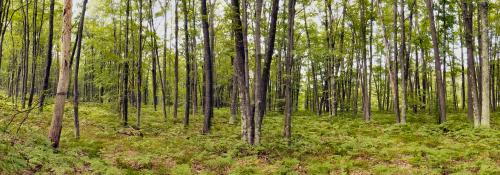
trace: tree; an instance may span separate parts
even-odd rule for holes
[[[294,52],[294,30],[295,6],[296,0],[290,0],[288,6],[288,46],[286,64],[286,75],[287,75],[286,79],[285,102],[285,118],[284,131],[284,135],[288,140],[288,144],[291,145],[291,138],[292,106],[292,71]]]
[[[175,48],[174,67],[174,108],[173,114],[174,122],[177,118],[178,106],[178,95],[179,97],[178,88],[179,77],[178,66],[178,58],[179,54],[178,47],[178,33],[179,29],[178,24],[178,0],[175,0],[175,27],[174,31],[175,39]]]
[[[437,34],[435,26],[434,18],[433,5],[431,1],[432,0],[426,0],[426,6],[427,6],[430,23],[430,29],[433,46],[434,58],[435,62],[436,82],[436,90],[438,99],[439,119],[438,121],[440,124],[446,121],[446,107],[445,90],[444,83],[442,79],[441,62],[439,54],[439,48]]]
[[[370,104],[371,99],[368,92],[368,83],[367,85],[368,79],[367,72],[366,43],[366,28],[365,11],[366,9],[365,4],[365,0],[361,0],[359,1],[360,5],[360,9],[361,31],[361,51],[363,61],[362,66],[363,64],[362,83],[362,92],[363,110],[363,114],[365,121],[370,121],[371,117],[370,110]]]
[[[271,18],[268,36],[265,56],[265,60],[261,78],[261,82],[259,87],[260,89],[260,99],[255,99],[260,101],[259,105],[257,106],[255,111],[256,119],[255,143],[258,144],[260,143],[260,138],[262,126],[262,123],[265,111],[266,105],[268,88],[269,84],[271,64],[274,50],[276,33],[277,19],[279,8],[279,0],[273,0],[272,3]]]
[[[482,0],[479,5],[479,14],[481,25],[481,41],[483,49],[481,49],[481,55],[480,59],[482,60],[481,67],[482,94],[481,112],[480,125],[483,127],[490,127],[490,75],[489,52],[488,21],[488,0]]]
[[[48,33],[47,53],[46,60],[44,76],[42,87],[42,91],[39,98],[39,109],[40,113],[43,110],[44,100],[47,93],[49,81],[51,66],[52,62],[53,42],[53,29],[54,23],[54,10],[55,0],[50,0],[49,24]]]
[[[88,0],[84,0],[83,2],[83,6],[79,24],[77,34],[77,46],[78,48],[76,52],[75,67],[74,79],[73,96],[74,119],[75,129],[75,137],[78,139],[80,136],[80,131],[78,110],[79,98],[78,82],[79,70],[79,64],[81,52],[81,43],[83,39],[82,32],[83,34],[84,21],[85,17],[86,7]]]
[[[142,27],[143,19],[143,15],[142,11],[143,7],[143,1],[139,0],[139,51],[138,55],[139,55],[137,63],[137,101],[136,105],[137,109],[137,128],[140,129],[141,117],[141,100],[142,74],[142,60],[143,52],[142,54],[143,48],[143,25]]]
[[[55,99],[54,112],[49,133],[49,138],[51,141],[53,148],[58,148],[59,144],[60,136],[62,128],[62,121],[64,113],[64,103],[66,96],[69,83],[69,78],[70,67],[69,63],[71,42],[71,28],[72,6],[72,0],[64,0],[63,17],[62,35],[61,46],[61,50],[62,50],[59,62],[60,66],[59,74],[59,78],[57,87],[57,91]]]
[[[239,0],[231,0],[232,17],[231,17],[233,25],[232,24],[232,29],[235,36],[235,44],[236,56],[234,60],[234,72],[238,81],[238,90],[240,98],[240,107],[242,118],[247,122],[247,126],[243,129],[248,131],[250,120],[250,114],[249,93],[249,89],[245,81],[249,81],[245,77],[245,54],[243,34],[242,27],[242,22],[240,18],[240,4]],[[252,145],[254,144],[253,141],[244,135],[243,134],[243,138],[246,138],[248,143]]]
[[[204,117],[205,115],[204,122],[203,133],[207,133],[210,132],[211,122],[213,115],[213,80],[212,73],[213,75],[212,62],[212,53],[210,45],[210,41],[208,19],[206,0],[201,0],[201,7],[202,23],[204,42],[204,91],[205,95],[204,100]]]
[[[126,0],[126,9],[125,40],[125,58],[123,70],[123,80],[122,78],[123,87],[122,100],[123,98],[122,104],[122,108],[121,106],[122,112],[123,126],[128,126],[128,105],[129,87],[128,83],[129,79],[129,31],[129,26],[130,20],[129,22],[130,16],[130,0]]]
[[[187,127],[189,124],[190,101],[191,97],[190,92],[191,92],[190,83],[190,63],[189,42],[189,35],[188,22],[189,20],[188,15],[188,11],[187,0],[182,0],[183,5],[184,21],[184,25],[185,45],[185,51],[186,69],[185,92],[186,90],[185,99],[185,104],[184,117],[183,121],[184,127]]]

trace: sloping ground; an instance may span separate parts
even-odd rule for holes
[[[500,117],[498,112],[492,115],[492,129],[474,129],[467,122],[464,114],[450,114],[448,123],[436,126],[434,116],[410,114],[407,126],[394,124],[393,114],[374,113],[373,122],[368,123],[347,114],[332,118],[325,116],[319,117],[299,112],[293,118],[293,144],[287,147],[286,140],[282,139],[282,115],[274,113],[264,118],[263,145],[252,147],[239,140],[240,125],[228,125],[229,112],[225,109],[216,109],[213,132],[209,135],[200,135],[202,115],[193,117],[189,129],[184,129],[181,123],[173,124],[171,114],[165,123],[160,110],[154,112],[151,106],[145,107],[141,131],[121,127],[120,120],[116,106],[84,103],[81,107],[81,140],[73,140],[73,130],[72,109],[69,102],[64,120],[61,146],[58,151],[53,151],[47,138],[47,134],[53,107],[49,105],[42,113],[32,112],[17,134],[19,124],[25,115],[17,115],[5,133],[5,127],[15,113],[15,109],[5,96],[0,96],[0,174],[27,174],[38,173],[71,174],[445,174],[449,173],[468,174],[474,173],[485,174],[500,174]],[[133,110],[130,123],[135,124],[135,115]]]

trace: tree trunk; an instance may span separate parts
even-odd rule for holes
[[[239,86],[240,102],[240,107],[242,118],[246,120],[247,124],[246,128],[242,129],[248,131],[249,126],[253,120],[253,117],[250,116],[249,91],[247,84],[248,79],[245,78],[245,54],[243,34],[242,27],[242,23],[240,17],[240,12],[239,8],[240,8],[239,0],[231,0],[231,4],[233,12],[232,14],[233,30],[235,37],[235,43],[236,57],[234,61],[235,66],[235,74],[236,74]],[[247,139],[246,140],[250,145],[254,144],[253,139],[249,138],[244,134],[242,137]]]
[[[435,26],[434,17],[433,6],[431,0],[426,0],[426,4],[428,11],[430,22],[430,30],[432,39],[434,56],[435,61],[436,87],[437,96],[438,98],[439,120],[438,120],[440,124],[446,121],[446,107],[445,90],[444,83],[442,79],[441,64],[441,62],[439,54],[439,48],[437,34]]]
[[[187,0],[182,0],[183,5],[184,21],[185,44],[185,50],[186,70],[186,78],[185,87],[186,91],[185,98],[185,104],[184,117],[183,121],[184,127],[187,127],[189,124],[190,101],[191,95],[190,90],[191,92],[190,83],[190,68],[189,47],[189,35],[188,22],[189,20],[188,15],[188,11]]]
[[[175,0],[175,27],[174,31],[175,39],[175,48],[174,67],[174,96],[173,117],[174,123],[177,119],[178,107],[179,96],[178,89],[179,78],[178,63],[179,52],[178,47],[178,33],[179,29],[178,24],[178,0]]]
[[[360,9],[361,31],[361,46],[362,62],[363,70],[361,81],[362,79],[362,92],[363,114],[365,121],[370,121],[371,118],[370,113],[371,109],[370,108],[371,99],[368,92],[368,84],[367,65],[366,36],[366,25],[365,12],[366,8],[365,1],[363,0],[359,1],[360,5]]]
[[[487,0],[482,0],[479,5],[480,11],[479,15],[481,19],[480,21],[481,31],[481,40],[482,46],[480,59],[482,60],[481,64],[482,90],[482,97],[480,122],[480,126],[490,128],[490,77],[489,52],[488,21],[488,5],[489,5]]]
[[[291,145],[291,139],[292,107],[292,72],[294,52],[294,30],[295,6],[296,0],[289,0],[288,9],[288,46],[286,64],[286,72],[287,78],[286,76],[285,105],[285,118],[284,131],[284,135],[288,140],[288,144]]]
[[[123,89],[122,100],[123,98],[122,107],[122,114],[123,126],[128,126],[128,102],[129,88],[128,84],[129,74],[129,36],[129,29],[130,9],[130,0],[127,0],[126,5],[126,17],[125,38],[125,57],[123,77],[122,84],[123,82]]]
[[[201,7],[202,23],[204,42],[204,74],[205,80],[204,86],[205,90],[204,105],[204,120],[203,133],[209,133],[211,126],[211,121],[213,117],[213,92],[212,61],[213,59],[211,58],[212,54],[210,43],[209,29],[207,9],[206,0],[201,0]]]
[[[78,47],[76,55],[75,66],[74,79],[73,98],[74,96],[73,102],[74,114],[75,134],[75,138],[79,139],[80,135],[79,119],[78,112],[78,102],[79,104],[78,98],[79,94],[78,89],[78,83],[79,65],[81,50],[82,35],[83,31],[85,17],[86,7],[88,0],[84,0],[83,2],[83,6],[79,24],[77,34],[77,38],[79,38],[77,41],[77,47]]]
[[[467,64],[468,64],[467,68],[468,72],[467,71],[468,77],[468,106],[469,114],[468,112],[469,117],[473,119],[474,126],[480,126],[479,118],[480,120],[479,112],[477,91],[476,76],[474,58],[474,42],[472,34],[473,27],[472,22],[473,7],[471,2],[467,0],[462,0],[462,10],[463,20],[465,32],[465,36],[464,36],[467,49]]]
[[[142,11],[143,7],[143,1],[139,0],[139,52],[138,54],[139,56],[137,64],[137,104],[136,102],[137,110],[137,128],[140,129],[141,117],[141,100],[142,74],[142,59],[143,53],[142,55],[143,47],[143,25],[142,27],[143,20],[143,16]],[[144,94],[145,98],[148,94]]]
[[[62,121],[64,113],[64,104],[68,87],[69,79],[69,75],[70,69],[69,64],[71,41],[71,30],[72,4],[72,0],[64,0],[63,17],[62,37],[61,44],[61,56],[59,62],[60,66],[59,75],[59,79],[57,87],[57,93],[55,99],[54,113],[51,124],[49,135],[49,139],[51,140],[51,144],[53,148],[58,148],[62,126]]]
[[[255,117],[255,121],[254,125],[256,125],[255,134],[254,139],[255,137],[255,143],[258,144],[260,143],[260,124],[262,121],[262,116],[259,114],[261,110],[263,101],[262,95],[263,95],[261,90],[262,88],[261,59],[261,29],[260,22],[261,24],[262,4],[262,0],[255,0],[255,30],[254,34],[255,54],[255,66],[254,95],[255,95],[254,99],[255,111],[254,113]]]

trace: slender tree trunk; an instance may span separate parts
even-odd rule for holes
[[[211,121],[213,117],[213,90],[212,63],[213,59],[211,58],[212,54],[210,43],[208,16],[207,9],[206,0],[201,0],[201,7],[202,23],[204,42],[204,82],[205,80],[204,86],[205,90],[204,107],[204,116],[205,116],[204,120],[203,133],[210,133]]]
[[[137,110],[137,128],[140,129],[141,117],[141,102],[142,98],[141,94],[142,80],[142,59],[143,53],[142,55],[143,47],[143,25],[142,27],[143,20],[143,16],[142,11],[143,7],[143,0],[139,0],[139,49],[138,54],[139,56],[137,64],[137,104],[136,102]],[[144,94],[145,98],[148,94]]]
[[[371,99],[368,92],[368,78],[369,78],[367,74],[367,66],[366,39],[366,25],[365,12],[366,8],[365,1],[363,0],[359,0],[360,6],[360,16],[361,24],[361,51],[363,62],[362,64],[363,68],[362,79],[361,77],[362,83],[362,92],[363,114],[365,121],[370,121],[371,118],[370,113],[371,109],[370,108]]]
[[[401,4],[400,8],[401,14],[401,20],[400,24],[401,28],[401,46],[400,50],[401,50],[400,60],[402,60],[401,70],[402,70],[401,76],[402,82],[402,95],[401,116],[401,124],[406,124],[406,118],[407,98],[407,84],[408,64],[409,64],[407,60],[406,45],[405,24],[405,16],[404,9],[405,1],[401,0]]]
[[[295,6],[296,0],[289,0],[288,9],[288,46],[286,64],[286,72],[287,78],[286,76],[285,105],[285,116],[284,135],[288,140],[288,144],[291,145],[291,139],[292,107],[292,72],[294,52],[294,30]]]
[[[468,67],[467,65],[468,75],[468,109],[470,112],[468,113],[469,117],[473,119],[474,126],[480,126],[479,118],[480,120],[479,112],[477,91],[476,76],[474,58],[474,42],[472,34],[473,27],[472,22],[472,17],[473,9],[472,2],[468,0],[462,0],[462,11],[464,27],[465,36],[464,36],[467,49],[467,61]]]
[[[123,79],[122,81],[123,85],[123,89],[122,100],[123,98],[122,107],[122,114],[123,126],[128,126],[128,103],[129,87],[128,83],[129,79],[129,30],[130,10],[130,0],[127,0],[126,5],[126,11],[125,42],[125,60],[123,70]]]
[[[261,106],[256,109],[257,117],[258,118],[257,125],[257,132],[261,133],[262,123],[266,108],[266,101],[268,90],[270,78],[270,73],[272,58],[274,52],[277,21],[279,8],[279,0],[273,0],[271,10],[271,19],[268,34],[267,42],[265,54],[265,60],[262,75],[261,89]]]
[[[189,125],[190,99],[191,95],[190,90],[191,92],[190,83],[190,68],[189,47],[189,35],[188,22],[189,20],[188,15],[188,11],[187,0],[182,0],[183,5],[184,21],[185,44],[185,50],[186,70],[186,78],[185,87],[186,91],[185,98],[185,106],[184,117],[183,122],[185,128]]]
[[[178,44],[178,33],[179,29],[178,24],[178,0],[175,0],[175,27],[174,31],[175,39],[175,48],[174,67],[174,104],[173,109],[174,107],[173,113],[173,117],[174,123],[177,119],[179,95],[178,90],[179,77],[178,64],[179,66],[178,59],[179,55]]]
[[[64,0],[63,17],[62,35],[61,46],[61,56],[59,62],[60,66],[59,75],[59,79],[57,87],[57,93],[55,99],[54,114],[52,120],[49,134],[49,138],[52,144],[51,144],[53,148],[58,148],[62,126],[62,121],[64,113],[64,104],[68,87],[69,79],[69,75],[70,69],[69,64],[71,41],[71,30],[72,4],[72,0]]]
[[[430,30],[432,39],[434,56],[435,62],[436,86],[436,90],[438,99],[439,115],[439,120],[438,120],[440,124],[446,121],[446,107],[445,90],[444,83],[442,79],[441,64],[441,62],[439,54],[439,48],[437,34],[435,26],[434,17],[433,6],[431,0],[426,0],[426,4],[428,11],[430,22]]]
[[[81,44],[83,37],[82,35],[83,31],[85,17],[86,7],[88,0],[84,0],[83,2],[83,6],[79,24],[77,34],[77,38],[79,38],[77,41],[77,47],[78,47],[76,55],[75,64],[74,80],[73,97],[74,120],[75,128],[75,137],[78,139],[80,137],[80,133],[78,109],[78,105],[79,101],[78,100],[79,96],[78,85],[79,65],[81,50]]]

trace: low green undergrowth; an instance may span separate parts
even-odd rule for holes
[[[23,126],[18,127],[25,114],[18,114],[5,132],[5,127],[15,113],[15,107],[4,97],[0,97],[0,174],[20,174],[43,173],[68,174],[443,174],[447,173],[468,174],[500,174],[500,132],[498,126],[500,119],[499,113],[492,113],[492,129],[474,129],[462,113],[450,114],[446,123],[437,126],[435,117],[427,114],[408,114],[408,124],[402,125],[394,124],[394,114],[374,113],[372,122],[364,122],[361,117],[348,114],[341,114],[335,117],[313,115],[306,112],[296,112],[293,117],[292,132],[292,144],[287,146],[287,140],[282,138],[283,115],[272,112],[264,118],[262,145],[251,147],[240,140],[240,124],[231,125],[227,123],[230,115],[228,109],[216,109],[212,132],[208,135],[201,135],[202,115],[192,116],[189,128],[183,128],[180,117],[175,121],[170,114],[165,122],[160,109],[155,112],[151,106],[145,106],[140,131],[122,127],[116,107],[109,104],[84,103],[80,108],[81,136],[79,140],[74,139],[72,113],[69,102],[65,115],[60,148],[56,150],[51,149],[47,134],[53,109],[50,104],[42,113],[31,112]],[[135,126],[135,112],[131,107],[130,124]]]

